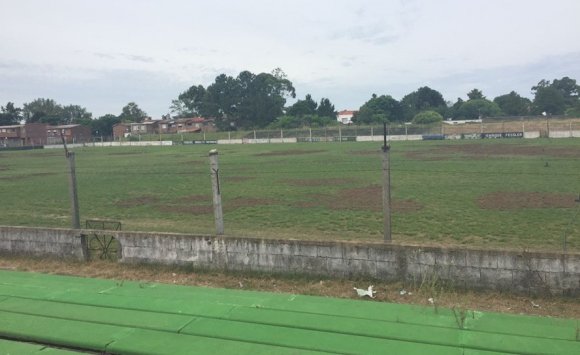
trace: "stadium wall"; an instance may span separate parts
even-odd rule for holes
[[[286,274],[290,273],[342,277],[364,277],[387,281],[399,281],[412,284],[433,283],[442,283],[458,288],[481,290],[497,290],[517,293],[580,296],[580,253],[559,253],[416,246],[395,244],[289,240],[225,237],[161,233],[122,232],[108,231],[106,233],[114,236],[120,245],[119,261],[123,263],[133,263],[183,265],[204,269],[277,273]],[[0,227],[0,253],[38,255],[78,259],[87,258],[83,238],[96,231],[19,227]]]

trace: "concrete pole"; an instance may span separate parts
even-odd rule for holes
[[[342,137],[341,126],[339,126],[339,143],[343,142],[342,141]]]
[[[80,220],[78,198],[77,191],[76,176],[75,157],[74,152],[67,152],[67,158],[69,166],[69,193],[71,204],[71,219],[73,229],[80,229]]]
[[[383,185],[383,201],[384,223],[384,242],[389,244],[392,240],[391,231],[391,203],[390,180],[390,147],[387,143],[387,132],[386,123],[384,123],[384,144],[382,148],[382,153]]]
[[[213,197],[214,215],[216,230],[216,235],[224,235],[224,227],[220,186],[219,177],[218,154],[217,150],[213,148],[209,153],[210,168]]]

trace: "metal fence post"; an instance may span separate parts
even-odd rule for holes
[[[214,149],[209,152],[210,168],[213,197],[214,216],[216,229],[216,235],[224,235],[224,226],[223,217],[220,185],[219,176],[218,155],[218,151]]]

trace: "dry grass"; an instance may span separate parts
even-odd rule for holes
[[[570,318],[580,318],[580,300],[556,297],[530,297],[494,292],[483,292],[461,291],[446,289],[428,281],[414,287],[407,286],[400,283],[387,283],[362,279],[355,280],[289,276],[281,276],[241,273],[224,273],[204,271],[194,271],[181,268],[165,266],[129,265],[103,261],[75,262],[51,259],[10,256],[0,256],[0,269],[46,273],[121,280],[142,281],[170,284],[289,293],[344,298],[357,298],[352,287],[365,288],[374,283],[377,297],[372,301],[410,304],[429,305],[428,298],[435,298],[437,306],[442,307],[520,314],[524,314]],[[408,291],[406,295],[399,294],[404,289]]]

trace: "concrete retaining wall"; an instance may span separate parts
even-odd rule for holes
[[[575,138],[580,137],[580,131],[575,130],[571,130],[569,131],[550,131],[549,133],[549,137],[552,138]]]
[[[426,282],[443,282],[458,288],[502,290],[521,293],[550,293],[576,296],[580,294],[580,254],[538,253],[507,251],[443,248],[391,245],[375,243],[319,242],[308,241],[200,236],[176,234],[122,232],[107,231],[107,235],[115,235],[121,246],[121,262],[134,263],[154,263],[188,265],[195,267],[222,270],[255,271],[277,273],[294,273],[346,277],[363,276],[387,281]],[[0,253],[43,255],[83,260],[84,256],[82,235],[89,235],[95,231],[78,231],[67,229],[58,229],[15,227],[0,227]]]
[[[39,256],[48,256],[69,259],[84,260],[83,245],[84,241],[81,237],[79,231],[68,229],[54,229],[0,226],[0,253],[25,254]]]
[[[387,281],[401,281],[418,284],[422,283],[443,282],[457,288],[502,290],[511,292],[536,294],[543,293],[576,296],[580,296],[580,254],[545,253],[390,245],[374,243],[324,242],[203,236],[160,233],[106,232],[117,237],[121,247],[121,262],[132,263],[154,263],[188,265],[208,269],[327,275],[341,277],[369,277]],[[63,229],[12,227],[0,227],[0,253],[20,253],[83,259],[81,234],[91,235],[92,231],[78,231]]]
[[[122,246],[122,262],[184,264],[205,268],[225,270],[255,271],[281,273],[301,273],[344,277],[363,276],[388,281],[401,281],[417,283],[437,281],[446,283],[458,288],[502,290],[511,292],[542,293],[580,295],[580,254],[532,253],[486,250],[423,247],[366,243],[322,242],[241,238],[218,238],[205,236],[129,233],[122,232],[117,235]]]

